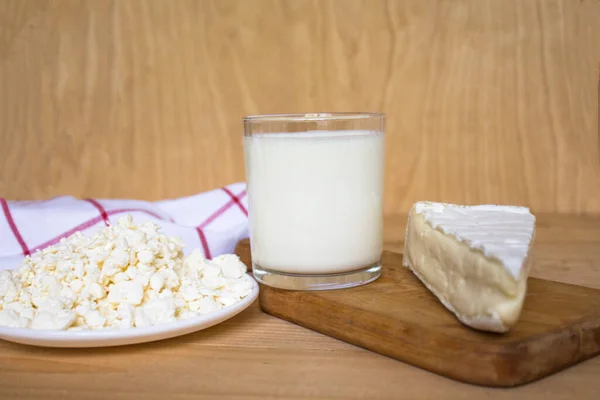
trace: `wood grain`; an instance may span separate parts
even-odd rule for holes
[[[241,140],[243,115],[259,113],[360,110],[384,112],[388,115],[385,211],[389,213],[407,212],[413,201],[426,199],[462,203],[509,203],[529,205],[537,212],[600,213],[600,175],[597,84],[600,55],[600,3],[596,0],[462,0],[458,1],[342,0],[267,0],[129,1],[1,0],[0,5],[0,194],[11,199],[36,199],[59,195],[161,199],[192,194],[244,179]]]
[[[477,332],[461,324],[422,284],[408,269],[402,266],[402,254],[385,251],[382,257],[383,272],[380,278],[368,285],[341,291],[288,291],[261,285],[259,307],[269,314],[326,335],[425,369],[459,381],[493,387],[513,387],[539,379],[594,356],[600,353],[600,290],[534,278],[529,279],[526,299],[519,321],[508,333],[501,335]],[[236,252],[245,263],[251,264],[249,241],[245,240],[238,244]]]
[[[496,399],[594,399],[600,391],[600,357],[596,357],[539,381],[509,390],[488,388],[460,383],[345,343],[286,322],[261,312],[257,301],[252,307],[229,321],[204,331],[167,341],[110,349],[45,349],[0,342],[0,397],[26,399],[69,399],[86,400],[110,398],[115,399],[229,399],[395,399],[399,398],[464,400],[477,398]],[[534,248],[535,259],[543,262],[534,264],[533,275],[541,278],[567,282],[600,289],[600,218],[539,215]],[[405,221],[406,216],[386,217],[385,241],[387,250],[402,249],[403,230],[396,228]]]

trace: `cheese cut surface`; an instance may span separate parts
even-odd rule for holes
[[[442,203],[418,202],[411,209],[407,225],[403,264],[408,267],[441,302],[448,309],[453,312],[462,323],[475,329],[496,332],[506,332],[515,324],[520,315],[527,287],[526,283],[530,267],[529,253],[535,232],[535,218],[526,207],[496,206],[495,205],[461,206]]]

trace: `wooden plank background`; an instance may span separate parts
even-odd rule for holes
[[[412,201],[425,199],[464,203],[491,202],[529,205],[538,212],[600,213],[600,173],[598,119],[598,96],[600,53],[600,2],[596,0],[417,0],[413,1],[353,0],[225,0],[205,1],[163,0],[83,1],[0,0],[0,195],[12,199],[38,199],[58,195],[160,199],[192,194],[244,179],[241,117],[248,114],[323,111],[374,111],[387,113],[386,213],[407,212]]]

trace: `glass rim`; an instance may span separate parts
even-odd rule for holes
[[[362,112],[323,112],[321,113],[313,113],[269,114],[245,116],[243,119],[244,123],[265,122],[299,122],[322,121],[349,120],[386,118],[384,113]]]

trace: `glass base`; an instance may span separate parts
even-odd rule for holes
[[[268,286],[282,289],[303,291],[328,290],[349,288],[364,285],[374,281],[381,275],[381,264],[377,263],[360,269],[341,273],[312,275],[286,273],[267,269],[253,263],[253,274],[256,280],[260,283]]]

